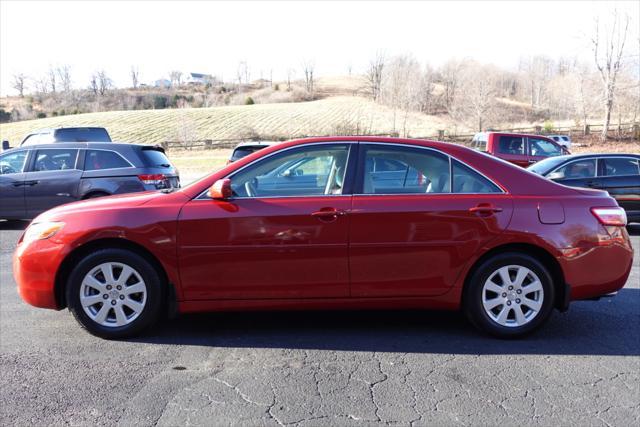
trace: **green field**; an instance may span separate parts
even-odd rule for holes
[[[410,113],[405,117],[404,113],[356,96],[339,96],[310,102],[265,104],[203,108],[103,112],[64,116],[10,123],[0,124],[0,137],[14,145],[31,131],[42,128],[61,126],[102,126],[107,128],[114,140],[142,144],[158,144],[165,141],[234,139],[255,136],[266,138],[292,138],[301,136],[343,133],[389,133],[395,129],[403,134],[403,124],[411,136],[428,136],[437,134],[437,130],[447,128],[451,125],[446,119],[417,113]]]

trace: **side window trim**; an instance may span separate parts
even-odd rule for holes
[[[416,145],[402,144],[387,142],[365,141],[361,141],[358,150],[357,175],[354,181],[353,196],[364,196],[433,196],[459,194],[506,194],[508,193],[504,187],[485,175],[485,174],[461,160],[434,148]],[[449,187],[450,191],[445,193],[406,193],[374,194],[362,193],[364,177],[360,169],[364,162],[363,152],[364,153],[363,145],[383,145],[410,148],[414,148],[432,151],[447,157],[449,164]],[[453,163],[452,159],[456,161],[470,169],[484,178],[501,191],[498,193],[453,193]]]
[[[82,170],[86,172],[90,172],[97,171],[108,170],[125,169],[136,168],[130,161],[117,151],[107,149],[103,149],[85,148],[84,151],[84,155],[82,161]],[[127,163],[129,164],[129,166],[113,168],[108,168],[92,169],[88,170],[85,168],[87,156],[88,156],[90,151],[100,151],[113,153],[117,155]]]
[[[599,158],[595,157],[585,157],[587,158],[582,158],[568,161],[568,162],[563,163],[555,168],[546,174],[548,175],[557,171],[562,168],[564,168],[574,163],[590,160],[595,160],[595,172],[593,177],[590,178],[594,178],[599,176],[599,172],[598,167]]]
[[[37,158],[37,154],[41,151],[54,150],[64,150],[64,147],[54,147],[50,148],[35,148],[31,150],[32,154],[32,159],[30,163],[30,169],[27,171],[30,173],[51,172],[51,170],[43,171],[37,171],[34,169]],[[79,148],[69,148],[68,150],[76,150],[74,164],[72,168],[67,169],[53,170],[58,172],[73,171],[78,171],[79,156],[81,149]]]
[[[25,157],[22,168],[22,171],[18,172],[15,172],[16,174],[23,173],[27,172],[27,168],[29,164],[30,158],[29,153],[30,155],[30,150],[28,149],[19,149],[21,150],[17,150],[12,153],[2,153],[2,155],[0,155],[0,159],[4,157],[8,157],[13,154],[16,154],[24,152],[25,153]]]
[[[344,179],[345,183],[341,194],[328,194],[311,196],[307,195],[277,196],[243,197],[238,199],[256,199],[279,198],[324,197],[335,197],[352,196],[352,181],[348,181],[349,178],[354,178],[349,173],[354,151],[357,153],[358,151],[353,149],[359,145],[358,141],[338,141],[326,141],[300,145],[295,145],[281,150],[277,150],[265,156],[259,158],[220,178],[221,179],[231,179],[237,174],[246,169],[271,157],[285,152],[291,150],[312,146],[321,145],[347,145],[347,155],[345,177]],[[211,200],[208,194],[208,188],[191,200]]]
[[[614,175],[606,175],[605,171],[606,165],[606,159],[618,159],[631,160],[635,162],[638,166],[640,174],[640,160],[634,157],[624,156],[612,156],[608,157],[602,157],[597,160],[602,161],[603,167],[599,172],[602,172],[602,175],[598,175],[599,177],[606,178],[612,177],[629,176],[636,176],[637,174]]]

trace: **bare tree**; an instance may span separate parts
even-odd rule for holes
[[[109,90],[113,85],[113,83],[106,73],[105,69],[98,71],[96,75],[97,76],[98,92],[101,96],[104,96],[107,90]]]
[[[47,94],[49,91],[49,80],[47,75],[46,75],[42,77],[34,80],[35,88],[37,93],[42,94]]]
[[[71,78],[71,69],[69,65],[64,65],[57,67],[56,72],[63,90],[66,93],[70,92],[72,83]]]
[[[173,87],[180,86],[182,82],[182,72],[175,70],[169,73],[172,88]]]
[[[591,44],[594,56],[594,61],[601,78],[603,92],[604,110],[604,120],[601,140],[606,141],[609,128],[616,90],[616,82],[621,69],[623,65],[623,56],[629,22],[629,16],[621,18],[615,9],[609,27],[605,29],[604,39],[601,40],[599,22],[596,18],[594,34],[591,40]]]
[[[12,87],[18,91],[20,98],[24,97],[24,92],[26,85],[27,76],[22,73],[20,73],[13,76],[13,80]]]
[[[541,55],[537,55],[532,57],[520,60],[520,69],[524,74],[527,81],[527,85],[530,99],[531,108],[539,108],[543,103],[544,97],[546,93],[547,85],[553,73],[553,62],[549,57]]]
[[[315,80],[314,75],[315,69],[315,65],[314,61],[310,60],[305,60],[302,64],[303,71],[305,82],[305,89],[311,98],[313,98]]]
[[[131,66],[130,75],[131,73],[132,85],[133,89],[137,89],[138,88],[139,80],[139,71],[137,67],[135,66]]]
[[[366,71],[365,75],[368,91],[371,95],[374,101],[378,100],[381,94],[381,90],[385,63],[385,56],[382,51],[378,51],[374,59],[370,61],[369,65]]]
[[[491,118],[496,106],[496,89],[497,83],[496,72],[493,67],[485,66],[473,62],[468,64],[464,67],[464,71],[459,77],[459,86],[451,108],[452,115],[459,120],[466,121],[481,131],[486,127],[487,123]]]
[[[295,74],[295,70],[292,68],[288,68],[287,71],[287,91],[291,91],[291,81]]]
[[[91,90],[93,94],[97,96],[98,94],[98,87],[99,89],[98,81],[98,77],[96,73],[93,73],[91,76],[89,89]]]
[[[50,86],[51,90],[51,91],[54,95],[56,92],[56,72],[55,68],[51,67],[50,67],[47,73],[48,82]]]
[[[454,100],[457,95],[459,81],[459,77],[463,69],[463,62],[453,59],[446,62],[441,69],[440,73],[441,75],[441,80],[444,87],[442,95],[442,102],[445,109],[449,111],[451,108]]]

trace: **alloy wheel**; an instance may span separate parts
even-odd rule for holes
[[[129,324],[139,317],[144,310],[147,299],[147,287],[140,274],[133,268],[127,264],[116,262],[107,262],[96,266],[86,274],[80,287],[80,302],[85,313],[97,324],[108,327],[121,327]]]
[[[482,304],[486,313],[493,321],[502,326],[509,327],[520,327],[529,323],[536,317],[542,308],[544,297],[543,286],[538,276],[529,268],[519,265],[508,265],[499,268],[489,275],[483,286],[482,293]]]

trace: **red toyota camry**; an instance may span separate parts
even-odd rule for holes
[[[329,137],[294,141],[271,146],[246,157],[180,190],[142,193],[77,202],[51,209],[35,219],[19,241],[14,257],[14,273],[22,299],[35,306],[59,310],[68,307],[82,326],[95,335],[113,339],[139,333],[169,311],[187,312],[242,310],[378,309],[387,308],[461,309],[476,327],[500,337],[520,336],[542,325],[553,309],[566,310],[570,301],[595,298],[621,289],[629,276],[633,255],[623,210],[605,192],[561,186],[511,164],[459,145],[427,141],[364,137]]]

